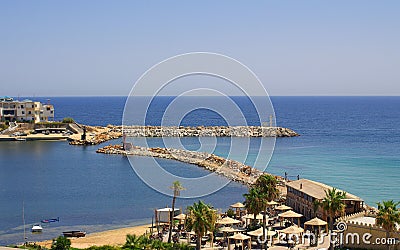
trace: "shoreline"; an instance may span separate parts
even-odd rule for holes
[[[133,226],[129,227],[125,227],[114,229],[101,231],[88,234],[84,237],[78,238],[69,238],[71,241],[71,247],[82,249],[91,247],[92,246],[98,246],[109,245],[116,246],[125,244],[126,240],[126,235],[130,234],[134,234],[138,236],[150,232],[151,224],[145,224],[141,225]],[[36,244],[49,249],[51,249],[52,239],[43,241],[40,242],[36,242]]]

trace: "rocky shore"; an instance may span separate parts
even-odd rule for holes
[[[249,126],[199,126],[195,127],[173,126],[167,127],[169,126],[124,126],[122,129],[124,134],[129,137],[200,137],[205,136],[228,137],[290,137],[299,136],[299,134],[289,128],[277,127]]]
[[[69,139],[70,140],[69,144],[72,145],[96,145],[110,140],[115,139],[122,137],[122,133],[121,129],[120,129],[115,126],[110,125],[106,127],[97,127],[85,126],[87,130],[87,132],[84,137],[86,138],[82,140],[82,134],[80,133],[72,135]]]
[[[124,150],[123,145],[109,145],[99,149],[95,152],[106,154],[117,154],[129,156],[130,155],[153,157],[176,160],[182,162],[196,165],[205,169],[223,176],[229,179],[246,185],[250,185],[255,182],[258,177],[264,173],[259,170],[234,160],[226,159],[213,154],[202,152],[197,152],[185,150],[168,148],[150,148],[135,146],[130,146],[128,150]]]

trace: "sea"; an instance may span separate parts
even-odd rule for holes
[[[122,156],[97,154],[95,150],[104,145],[122,143],[120,138],[100,145],[90,146],[70,146],[66,141],[0,142],[0,245],[7,245],[30,241],[38,241],[53,238],[68,230],[83,230],[89,233],[122,227],[151,223],[155,209],[170,206],[171,197],[154,190],[138,177],[127,158]],[[271,138],[251,138],[250,148],[242,151],[245,156],[239,154],[229,155],[233,159],[244,159],[245,163],[274,174],[294,179],[300,177],[322,182],[361,197],[368,205],[375,206],[378,201],[389,200],[400,201],[400,97],[277,97],[270,97],[275,111],[273,116],[278,126],[290,128],[299,133],[300,137],[278,138],[271,143]],[[39,101],[52,103],[55,108],[55,119],[60,120],[66,117],[73,117],[78,123],[92,125],[121,124],[127,97],[30,97]],[[176,207],[183,209],[200,199],[221,211],[225,211],[233,203],[244,200],[243,195],[248,189],[239,183],[232,182],[217,191],[202,197],[177,199]],[[215,111],[202,108],[186,114],[179,123],[183,126],[242,125],[228,122]],[[164,169],[188,177],[205,176],[209,172],[196,166],[170,160],[158,159]],[[144,120],[146,125],[161,125],[163,111],[175,97],[156,97]],[[259,116],[255,115],[254,108],[246,97],[232,97],[244,115],[247,125],[260,125]],[[243,145],[245,138],[217,138],[215,147],[203,147],[218,155],[227,156],[226,149],[232,144]],[[262,161],[256,161],[258,149],[263,142],[275,144],[272,157]],[[203,149],[200,138],[180,138],[179,143],[193,150]],[[60,218],[58,222],[42,224],[43,234],[31,234],[30,228],[42,219]],[[218,102],[218,97],[187,97],[189,102],[195,98],[197,102]],[[163,140],[159,138],[147,138],[152,146],[163,146]],[[264,121],[268,121],[269,114],[265,114]]]

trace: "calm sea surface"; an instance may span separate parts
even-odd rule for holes
[[[137,177],[126,158],[120,156],[96,154],[97,146],[80,147],[70,146],[65,142],[0,142],[0,246],[23,241],[22,209],[24,205],[28,241],[49,239],[58,235],[64,230],[78,229],[90,232],[130,225],[150,223],[154,209],[170,205],[171,199],[151,189]],[[272,160],[257,162],[256,167],[263,169],[268,163],[267,171],[281,176],[286,172],[293,178],[298,175],[332,185],[359,196],[372,206],[379,201],[389,199],[400,200],[400,97],[273,97],[272,101],[276,112],[277,126],[290,127],[302,135],[295,138],[278,138]],[[56,119],[70,116],[80,123],[94,125],[121,124],[123,110],[126,98],[122,97],[49,97],[56,108]],[[237,183],[232,183],[216,193],[200,199],[224,210],[232,203],[243,200],[242,195],[247,189]],[[220,115],[206,110],[199,110],[186,115],[181,125],[226,125]],[[194,166],[168,160],[159,160],[165,169],[187,177],[202,176],[208,172]],[[151,107],[146,120],[147,124],[158,125],[164,109],[172,99],[167,97],[158,99]],[[251,104],[245,98],[235,98],[250,125],[259,125]],[[44,233],[37,235],[30,234],[30,229],[33,224],[52,217],[60,217],[60,222],[44,225]],[[219,138],[214,153],[223,155],[231,143],[242,143],[241,138]],[[250,165],[254,164],[260,142],[269,138],[251,138],[250,151],[246,161]],[[184,138],[180,142],[193,150],[201,144],[197,138]],[[177,206],[183,208],[199,199],[178,199]],[[162,141],[156,137],[148,141],[153,145],[162,145]],[[202,97],[205,102],[217,100],[210,97]],[[242,155],[232,155],[229,157],[240,159]],[[44,102],[49,98],[34,98]],[[110,143],[121,143],[120,139]]]

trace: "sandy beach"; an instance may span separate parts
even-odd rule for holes
[[[149,225],[144,225],[138,226],[111,230],[89,234],[82,238],[71,238],[71,246],[75,248],[87,248],[91,246],[114,245],[123,245],[126,239],[126,235],[129,234],[142,235],[150,231],[151,224],[147,224]],[[48,240],[41,242],[37,243],[37,244],[45,247],[50,249],[53,240]]]

